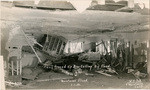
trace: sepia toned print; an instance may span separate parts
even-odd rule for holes
[[[149,10],[150,12],[149,4],[149,0],[1,0],[1,11],[0,24],[1,22],[0,37],[1,42],[0,45],[0,63],[1,73],[0,71],[1,83],[0,90],[15,89],[150,89],[150,32],[149,21],[150,17]]]

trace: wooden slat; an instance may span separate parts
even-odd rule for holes
[[[56,36],[52,47],[52,52],[53,50],[53,49],[57,40],[57,38]]]
[[[101,40],[103,44],[106,51],[107,54],[108,52],[107,48],[103,40]]]
[[[63,43],[64,43],[62,40],[60,51],[59,49],[59,54],[61,54],[61,51],[63,47]]]
[[[53,39],[52,35],[49,41],[48,50],[46,51],[50,51],[49,47],[52,41],[52,37]]]
[[[19,75],[19,61],[17,61],[17,75]]]
[[[14,75],[14,71],[12,70],[14,70],[13,65],[13,61],[11,61],[11,67],[12,75]]]
[[[22,73],[22,61],[20,59],[20,65],[19,63],[20,67],[20,76]]]
[[[47,35],[45,43],[44,42],[44,46],[43,50],[46,51],[46,49],[50,48],[47,46],[47,41],[49,40],[46,40],[50,38],[48,38],[48,35]],[[49,43],[48,42],[48,44],[49,44]]]
[[[62,40],[60,40],[57,51],[56,53],[59,54],[61,48]],[[60,46],[60,47],[59,48],[59,46]]]
[[[61,50],[62,52],[59,53],[62,54],[64,50],[66,44],[67,43],[63,42],[63,46]],[[65,44],[64,45],[64,43],[65,43]]]
[[[56,47],[56,51],[55,49],[56,53],[60,42],[60,39],[58,37],[58,42]]]
[[[128,66],[128,50],[126,46],[125,51],[125,67]]]
[[[51,39],[49,43],[49,47],[48,46],[49,50],[51,51],[51,49],[49,48],[51,45],[52,44],[53,36],[51,36]]]
[[[132,51],[131,46],[131,42],[129,40],[129,66],[132,66],[132,57],[131,59],[132,55]]]
[[[68,52],[69,54],[71,49],[70,46],[70,40],[68,43]],[[83,46],[82,49],[83,51]]]

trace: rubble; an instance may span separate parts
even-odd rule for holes
[[[31,68],[23,68],[22,71],[23,76],[25,74],[31,74],[32,72]]]
[[[140,79],[141,78],[145,78],[147,75],[148,74],[142,73],[140,71],[132,69],[129,69],[128,72],[129,73],[135,76],[135,78]]]
[[[94,61],[100,60],[101,57],[99,56],[101,56],[100,53],[96,52],[87,52],[89,53],[85,53],[81,55],[80,55],[78,60],[85,61],[83,60]]]
[[[23,71],[22,78],[30,80],[35,80],[39,74],[40,74],[44,71],[43,70],[39,68],[33,69],[35,68],[24,68]]]
[[[79,76],[77,75],[82,73],[82,69],[80,68],[74,68],[73,73],[74,76]]]
[[[6,63],[5,67],[5,71],[6,85],[11,86],[20,86],[24,82],[25,84],[31,81],[44,82],[44,81],[59,80],[77,78],[88,78],[92,80],[105,82],[104,84],[99,82],[98,87],[105,85],[107,80],[109,81],[109,77],[105,79],[101,78],[106,76],[111,77],[118,77],[119,81],[114,81],[117,79],[113,78],[114,82],[118,82],[122,79],[123,81],[129,78],[124,75],[129,75],[129,77],[140,79],[145,78],[149,76],[150,60],[149,53],[150,55],[150,38],[148,37],[149,31],[149,27],[148,15],[143,15],[136,11],[142,10],[144,12],[150,9],[146,8],[147,4],[142,3],[132,2],[135,0],[101,0],[105,2],[103,3],[99,2],[100,0],[89,0],[92,2],[97,2],[94,6],[94,4],[87,8],[87,10],[81,14],[76,13],[76,8],[67,1],[63,0],[63,2],[55,0],[51,2],[43,0],[38,0],[39,6],[36,1],[16,2],[11,0],[12,8],[8,8],[3,5],[2,8],[3,8],[2,12],[4,13],[1,19],[2,21],[2,38],[2,55]],[[129,10],[129,4],[133,4],[132,10]],[[92,78],[93,74],[101,77],[96,78]],[[100,10],[100,12],[94,11],[92,10]],[[134,11],[133,13],[129,13],[130,11]],[[89,81],[90,85],[94,85]],[[112,82],[108,82],[108,84],[112,84]],[[8,3],[7,1],[1,3]],[[117,11],[124,11],[118,13]],[[61,11],[57,10],[57,9],[61,9]],[[54,11],[58,11],[60,12],[52,12]],[[94,73],[99,73],[98,75]]]
[[[142,73],[139,71],[135,71],[134,73],[133,71],[133,74],[136,78],[141,79],[139,78],[144,78],[148,75],[144,73]]]

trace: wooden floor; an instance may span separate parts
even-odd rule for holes
[[[56,80],[52,80],[37,82],[37,80],[31,81],[23,81],[29,84],[27,84],[19,87],[7,87],[7,89],[113,89],[111,88],[120,89],[138,89],[143,88],[147,89],[150,88],[149,81],[148,83],[147,79],[141,79],[141,81],[136,79],[133,75],[129,74],[121,73],[118,75],[113,75],[110,77],[95,73],[94,72],[94,76],[89,76],[82,74],[72,79]],[[61,78],[61,75],[58,76]],[[67,78],[66,75],[65,78]],[[46,77],[45,75],[44,77]],[[40,78],[39,79],[40,81]]]

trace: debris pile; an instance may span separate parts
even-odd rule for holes
[[[39,43],[43,45],[43,47],[31,46],[33,47],[27,48],[29,47],[24,47],[22,51],[25,56],[22,60],[27,61],[33,61],[37,62],[31,64],[35,64],[34,67],[30,67],[34,65],[25,65],[22,69],[22,73],[21,77],[22,79],[31,80],[36,80],[39,82],[52,80],[71,79],[71,78],[80,76],[80,74],[88,75],[93,76],[95,72],[103,75],[111,77],[113,75],[119,75],[120,72],[128,73],[133,74],[136,78],[141,79],[139,78],[144,78],[147,76],[146,69],[146,64],[145,59],[146,61],[145,55],[142,54],[143,55],[142,62],[137,63],[137,65],[133,65],[134,59],[133,61],[134,55],[134,51],[133,44],[132,46],[129,42],[127,43],[131,45],[125,47],[125,43],[119,43],[119,45],[118,46],[115,40],[110,42],[110,44],[112,44],[110,52],[108,52],[107,46],[103,40],[102,39],[101,43],[96,45],[94,41],[94,46],[96,47],[102,44],[103,45],[104,53],[96,52],[94,47],[94,51],[90,51],[90,49],[87,53],[87,50],[82,52],[65,54],[63,53],[67,40],[60,37],[48,35],[44,35],[43,39],[45,40]],[[137,54],[141,54],[141,50],[144,52],[144,49],[139,48],[141,49]],[[18,85],[13,83],[8,83],[9,84],[11,84]],[[67,77],[62,77],[63,75]],[[91,71],[93,72],[91,74],[90,70]],[[31,54],[32,52],[32,55],[28,55]],[[29,60],[24,60],[27,59]],[[45,74],[40,74],[43,73]],[[40,76],[43,75],[42,77]]]

